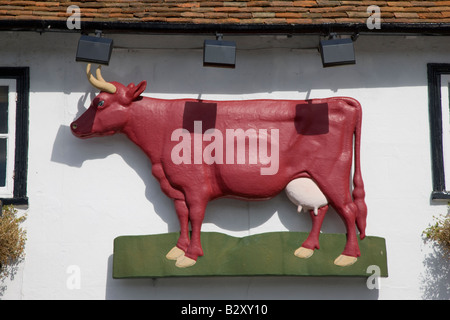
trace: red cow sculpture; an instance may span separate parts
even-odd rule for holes
[[[365,193],[360,167],[361,106],[355,99],[344,97],[298,101],[284,100],[209,101],[189,99],[164,100],[140,96],[146,88],[146,82],[125,86],[117,82],[105,82],[98,67],[94,78],[88,64],[87,75],[90,83],[101,91],[92,102],[87,111],[71,124],[71,130],[76,137],[85,138],[123,133],[143,150],[152,163],[152,172],[166,195],[174,200],[176,212],[180,223],[180,235],[175,247],[167,254],[167,258],[175,260],[178,267],[192,266],[203,253],[200,238],[201,227],[207,204],[211,200],[222,197],[233,197],[250,200],[264,200],[275,196],[285,189],[288,196],[298,207],[309,210],[314,223],[309,236],[295,254],[302,258],[308,258],[319,245],[319,233],[323,219],[329,205],[333,206],[344,222],[347,232],[347,242],[341,255],[334,260],[335,265],[344,266],[353,264],[360,255],[355,224],[362,240],[365,236],[367,209],[364,199]],[[354,156],[353,191],[350,185],[353,150]],[[193,233],[189,238],[189,222]]]

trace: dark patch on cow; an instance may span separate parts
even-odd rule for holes
[[[316,135],[327,134],[329,131],[329,120],[328,103],[312,103],[311,101],[307,101],[304,103],[296,105],[296,113],[294,121],[295,127],[298,133],[304,135]]]
[[[215,128],[216,119],[217,111],[217,103],[192,102],[186,102],[185,105],[183,117],[183,129],[185,129],[192,133],[194,132],[194,121],[202,121],[202,133],[205,133],[206,130]]]

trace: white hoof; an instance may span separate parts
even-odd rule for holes
[[[166,258],[170,260],[176,260],[181,257],[185,255],[184,251],[175,246],[167,253]]]
[[[334,264],[338,266],[344,267],[349,266],[353,264],[357,261],[357,258],[355,257],[345,255],[341,255],[335,259]]]
[[[183,257],[178,258],[176,263],[175,266],[181,268],[191,267],[191,266],[195,265],[196,261],[192,259],[185,256],[181,256]]]
[[[294,255],[300,258],[305,259],[306,259],[312,256],[314,252],[314,250],[302,247],[299,247],[294,253]]]

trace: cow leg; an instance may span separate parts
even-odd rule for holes
[[[190,242],[185,255],[177,259],[176,266],[182,268],[193,266],[196,262],[198,256],[203,256],[203,252],[201,244],[201,228],[204,217],[206,206],[206,201],[198,201],[193,204],[188,202],[189,208],[189,220],[191,224],[191,237]]]
[[[346,244],[344,250],[340,256],[335,259],[334,264],[340,266],[347,266],[351,265],[357,261],[357,257],[360,257],[360,252],[356,232],[356,217],[358,210],[356,206],[352,201],[344,206],[336,208],[337,211],[344,222],[347,230],[347,237]]]
[[[319,242],[319,237],[322,224],[326,213],[328,209],[328,204],[318,209],[318,214],[316,215],[313,210],[310,210],[310,214],[312,221],[312,228],[310,233],[307,239],[303,242],[302,246],[295,251],[294,255],[300,258],[304,258],[305,259],[311,257],[313,254],[315,249],[320,249]]]
[[[176,246],[172,248],[166,256],[167,259],[172,260],[176,260],[184,255],[188,247],[190,242],[189,237],[189,213],[188,209],[184,200],[175,200],[175,207],[177,215],[179,220],[180,226],[180,235],[178,240]]]
[[[166,256],[167,259],[172,260],[176,260],[180,257],[183,256],[189,244],[189,231],[188,227],[189,219],[189,212],[186,203],[184,199],[185,197],[183,193],[179,190],[173,188],[169,182],[165,174],[163,167],[161,163],[156,163],[152,165],[152,171],[153,175],[157,178],[160,183],[160,186],[162,190],[169,198],[174,199],[175,208],[179,220],[180,226],[180,236],[175,247],[172,248]]]

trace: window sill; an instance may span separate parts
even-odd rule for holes
[[[446,191],[433,191],[431,195],[431,200],[437,200],[435,201],[441,200],[445,200],[450,201],[450,192]]]
[[[3,205],[28,205],[28,197],[16,197],[14,198],[0,198],[0,202],[1,201]]]

